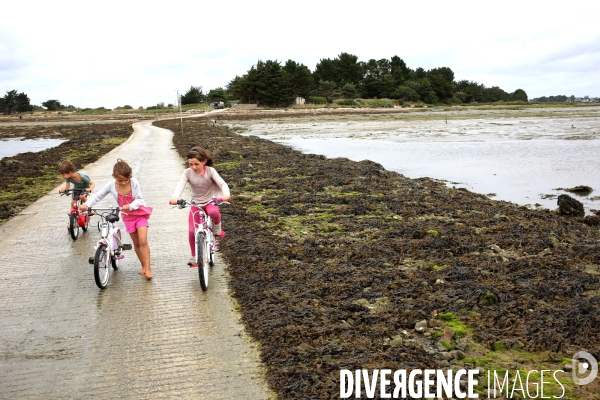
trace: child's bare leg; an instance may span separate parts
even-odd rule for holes
[[[129,234],[133,242],[134,248],[135,251],[137,256],[141,263],[140,252],[139,238],[138,234],[139,228],[138,231]],[[138,273],[142,275],[145,275],[145,271],[143,263],[142,264],[142,268]]]
[[[136,232],[130,233],[131,238],[134,243],[134,247],[136,254],[142,265],[142,268],[139,272],[140,274],[145,275],[146,279],[152,279],[152,275],[150,267],[150,251],[148,243],[147,238],[148,227],[144,226],[138,228]]]

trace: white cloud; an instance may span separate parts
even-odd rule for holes
[[[504,1],[500,3],[461,1],[402,2],[385,0],[363,3],[309,0],[297,2],[231,0],[223,2],[180,1],[176,2],[108,1],[98,2],[48,1],[11,2],[3,6],[3,19],[0,31],[0,94],[13,89],[27,93],[35,105],[52,98],[81,107],[147,106],[159,102],[174,103],[176,89],[183,93],[192,85],[209,89],[225,85],[237,75],[242,75],[259,59],[295,60],[313,69],[320,59],[335,57],[342,52],[354,54],[362,61],[399,56],[412,68],[421,67],[427,69],[442,66],[453,68],[457,79],[466,79],[512,91],[521,87],[532,97],[557,94],[600,95],[600,81],[598,77],[600,30],[597,23],[600,12],[600,1],[574,1],[557,8],[544,1]]]

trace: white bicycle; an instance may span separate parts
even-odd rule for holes
[[[101,237],[96,247],[95,256],[89,258],[89,263],[94,265],[94,276],[97,286],[101,289],[106,289],[109,280],[111,267],[116,270],[119,266],[119,260],[125,257],[120,253],[124,250],[132,250],[132,244],[123,244],[121,240],[121,230],[115,225],[119,220],[119,207],[110,207],[108,208],[93,208],[94,212],[102,219],[98,223],[98,229],[101,233]],[[90,207],[87,212],[92,216],[92,208]]]
[[[194,214],[198,214],[198,218],[193,217],[194,223],[194,231],[196,254],[196,261],[198,268],[199,277],[201,289],[205,292],[208,288],[208,281],[209,267],[214,266],[214,254],[216,250],[216,243],[213,231],[213,223],[211,218],[202,208],[209,204],[214,204],[218,206],[222,204],[231,204],[219,198],[214,198],[202,205],[194,200],[188,201],[184,199],[177,200],[177,204],[178,208],[182,209],[188,206],[198,207]]]

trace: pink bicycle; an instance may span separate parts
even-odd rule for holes
[[[132,245],[122,243],[121,238],[121,231],[116,225],[120,218],[119,217],[120,207],[110,208],[93,208],[94,212],[102,219],[98,223],[98,229],[101,233],[101,237],[98,242],[95,248],[95,256],[89,258],[89,263],[94,266],[94,276],[97,286],[101,289],[106,289],[109,280],[111,268],[115,270],[119,268],[119,261],[124,257],[120,252],[132,249]],[[87,212],[92,213],[91,206]]]

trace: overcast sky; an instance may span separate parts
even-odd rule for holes
[[[294,60],[313,70],[321,58],[334,58],[342,52],[354,54],[361,61],[399,56],[412,68],[450,67],[454,72],[456,80],[472,80],[490,87],[497,85],[509,93],[521,87],[531,98],[547,95],[600,96],[600,1],[549,2],[545,1],[386,1],[267,1],[263,0],[177,1],[35,1],[2,3],[0,22],[0,96],[12,89],[29,94],[32,104],[39,105],[48,99],[56,99],[65,105],[84,107],[150,106],[159,102],[176,103],[176,89],[182,94],[192,85],[203,87],[204,91],[226,85],[237,75],[242,75],[259,60]]]

